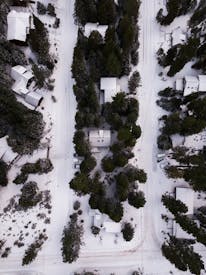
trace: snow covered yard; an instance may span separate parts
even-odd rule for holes
[[[140,189],[145,191],[147,203],[144,208],[138,210],[124,203],[126,210],[122,221],[129,221],[135,226],[135,236],[131,242],[125,242],[121,234],[107,233],[102,229],[100,235],[95,237],[91,232],[91,226],[93,222],[93,215],[89,209],[88,202],[88,197],[77,197],[69,187],[68,183],[74,174],[73,149],[74,118],[76,110],[76,104],[72,89],[73,83],[70,71],[73,49],[76,41],[77,29],[73,22],[73,1],[61,0],[52,1],[57,7],[56,11],[61,20],[60,29],[54,30],[49,26],[53,19],[42,16],[42,20],[47,22],[52,46],[52,51],[58,62],[52,77],[55,81],[55,87],[53,92],[43,91],[45,98],[40,109],[47,124],[43,143],[46,144],[31,156],[24,157],[15,162],[9,174],[10,182],[20,170],[20,166],[26,162],[35,162],[38,158],[47,156],[48,145],[50,149],[50,157],[55,169],[47,175],[30,175],[29,180],[35,180],[38,184],[41,191],[50,190],[51,198],[51,210],[39,205],[24,212],[12,210],[3,212],[3,208],[7,206],[11,197],[19,194],[21,186],[10,184],[1,190],[0,197],[0,221],[1,225],[0,239],[5,238],[9,239],[5,246],[10,248],[19,237],[27,246],[41,232],[45,230],[48,238],[34,263],[29,267],[22,269],[21,262],[24,247],[20,248],[13,246],[9,258],[0,262],[0,273],[7,275],[8,263],[11,275],[64,274],[71,274],[75,271],[87,270],[92,271],[96,270],[97,274],[108,275],[112,273],[120,275],[126,275],[139,268],[147,275],[191,274],[178,271],[162,256],[160,248],[165,236],[164,232],[171,232],[171,226],[162,219],[161,214],[168,214],[161,202],[161,196],[166,192],[174,193],[174,187],[183,185],[183,181],[168,179],[162,169],[162,163],[157,164],[157,157],[158,151],[156,143],[158,132],[158,118],[165,113],[156,104],[158,91],[166,87],[173,87],[174,77],[163,81],[157,74],[163,70],[157,65],[156,54],[161,42],[161,30],[155,19],[156,14],[161,6],[161,1],[152,0],[144,0],[141,8],[140,59],[138,67],[142,78],[142,85],[137,96],[140,103],[140,116],[139,121],[143,133],[134,150],[135,156],[131,163],[145,169],[148,175],[148,182],[144,185],[139,185]],[[84,225],[84,244],[81,249],[80,258],[77,262],[71,265],[62,263],[61,252],[61,239],[63,228],[73,210],[73,203],[78,199],[81,203],[80,219]],[[178,24],[175,20],[172,28],[178,25],[185,26],[188,19],[186,15],[185,17],[178,18]],[[186,74],[195,74],[188,65],[176,76],[180,77]],[[195,205],[199,207],[204,204],[205,198],[196,194]],[[186,141],[191,146],[191,139],[199,144],[199,137],[191,137]],[[121,79],[121,88],[126,91],[126,80]],[[55,103],[51,98],[52,94],[57,99]],[[203,133],[202,142],[206,141]],[[50,218],[50,223],[44,222]],[[106,216],[102,218],[107,220]]]

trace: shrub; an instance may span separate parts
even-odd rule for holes
[[[144,206],[146,202],[144,195],[145,194],[141,191],[137,192],[130,192],[128,196],[128,201],[131,206],[133,206],[138,209],[139,208]]]
[[[163,134],[162,134],[158,136],[157,145],[158,143],[158,148],[162,150],[170,150],[168,149],[172,148],[172,141],[169,135]]]
[[[134,93],[139,85],[140,83],[140,75],[138,71],[135,71],[130,78],[128,84],[128,86],[130,93]]]
[[[46,13],[46,8],[44,4],[38,1],[37,4],[37,10],[38,14],[43,15],[47,14]]]
[[[106,157],[102,159],[102,167],[104,171],[105,172],[109,173],[113,172],[114,168],[115,170],[115,165],[113,159],[110,157]]]
[[[19,205],[23,207],[23,208],[27,208],[35,206],[42,198],[42,194],[38,191],[37,183],[35,182],[28,182],[22,187],[21,192],[22,192],[20,197],[19,200]]]
[[[8,167],[6,163],[4,161],[0,160],[0,186],[6,186],[8,183],[8,176],[7,178]]]
[[[122,230],[123,236],[123,238],[127,241],[131,241],[133,239],[134,233],[134,229],[130,223],[124,223]]]
[[[22,154],[31,154],[34,150],[38,148],[41,138],[43,134],[44,125],[43,118],[42,114],[36,111],[31,110],[19,102],[17,100],[14,94],[11,90],[3,89],[2,87],[0,95],[0,99],[1,105],[0,104],[1,120],[1,124],[5,125],[4,128],[5,134],[9,135],[7,141],[10,147],[12,147],[13,151]]]
[[[80,166],[80,169],[82,173],[88,174],[95,168],[96,164],[96,160],[93,156],[89,155],[85,157]]]
[[[55,17],[56,17],[55,8],[50,2],[47,7],[47,11],[48,15]]]
[[[39,235],[32,244],[30,244],[27,250],[26,250],[22,260],[22,265],[27,265],[31,263],[37,256],[38,253],[41,249],[43,244],[47,239],[48,237],[44,234],[40,233]]]
[[[63,262],[66,262],[71,263],[77,260],[79,256],[80,246],[81,248],[82,243],[81,239],[83,234],[83,226],[78,224],[77,217],[73,215],[71,218],[71,219],[67,226],[64,228],[62,240],[62,252]]]
[[[162,246],[162,252],[165,257],[180,270],[185,271],[189,270],[192,274],[200,275],[202,270],[204,269],[204,263],[201,258],[202,258],[199,254],[195,253],[192,246],[189,245],[191,244],[185,241],[186,240],[177,239],[174,237],[170,237],[169,241],[165,242]]]
[[[170,212],[174,215],[176,215],[178,213],[186,213],[188,211],[188,207],[181,201],[180,200],[176,200],[176,199],[168,195],[163,195],[162,197],[162,201],[165,207],[169,209]]]

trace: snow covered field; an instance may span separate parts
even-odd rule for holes
[[[73,203],[77,197],[69,187],[68,183],[74,174],[73,163],[73,148],[74,118],[76,110],[76,104],[72,89],[73,83],[70,70],[72,59],[73,50],[76,41],[77,29],[73,22],[73,8],[74,0],[57,0],[51,2],[58,4],[57,14],[61,19],[61,24],[59,30],[50,32],[52,44],[52,50],[58,57],[58,64],[53,76],[56,80],[53,94],[57,99],[56,103],[52,102],[51,95],[47,95],[44,104],[44,116],[48,125],[48,132],[46,136],[51,142],[50,157],[55,169],[50,174],[41,176],[32,176],[31,179],[39,180],[41,190],[49,189],[52,197],[51,203],[52,209],[49,215],[51,224],[46,224],[36,216],[40,209],[29,210],[26,215],[17,214],[13,215],[4,215],[0,217],[1,228],[0,233],[11,240],[10,247],[20,231],[30,227],[33,223],[38,222],[38,230],[46,229],[48,238],[37,258],[29,267],[21,268],[22,250],[12,248],[12,252],[8,259],[0,259],[0,274],[7,275],[68,275],[84,269],[91,271],[97,270],[97,274],[108,275],[112,273],[126,275],[139,268],[147,275],[155,275],[184,274],[177,270],[162,256],[160,248],[164,238],[163,230],[167,231],[166,223],[162,220],[161,214],[166,212],[161,203],[161,195],[167,191],[171,192],[179,182],[174,182],[166,177],[156,160],[157,150],[156,141],[158,133],[158,118],[164,113],[156,104],[158,90],[173,85],[173,79],[163,82],[157,75],[161,71],[157,63],[155,55],[161,43],[161,29],[155,20],[156,14],[163,2],[159,0],[143,0],[140,13],[140,61],[137,69],[141,72],[142,84],[137,96],[140,103],[140,116],[139,120],[142,130],[142,135],[134,149],[135,157],[132,161],[147,172],[148,180],[146,184],[139,187],[145,192],[147,202],[144,209],[138,210],[126,205],[126,219],[133,218],[133,223],[137,225],[134,239],[129,243],[124,242],[122,237],[117,238],[117,243],[115,243],[116,237],[112,234],[104,235],[102,239],[95,237],[90,233],[91,219],[86,197],[80,199],[83,212],[82,216],[86,230],[84,237],[85,246],[82,247],[79,260],[71,265],[62,263],[60,242],[63,229],[73,210]],[[10,197],[19,192],[20,187],[11,183],[5,188],[0,191],[0,202],[1,210],[7,205]],[[36,152],[30,161],[34,161],[40,156],[46,156],[46,148],[40,152]],[[180,17],[178,22],[174,21],[173,25],[181,23],[185,24],[187,17]],[[181,71],[180,76],[191,70],[188,65]],[[12,180],[19,167],[14,167],[10,176]],[[28,244],[33,237],[31,233],[24,238]],[[20,159],[17,166],[22,164]],[[13,225],[14,229],[8,230]],[[49,127],[50,122],[53,126]],[[121,86],[124,87],[124,81]]]

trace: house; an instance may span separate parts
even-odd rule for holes
[[[15,82],[12,87],[12,90],[19,95],[23,96],[27,94],[29,91],[28,92],[28,87],[33,79],[33,75],[31,71],[26,69],[26,68],[20,65],[16,65],[18,66],[12,67],[11,71],[11,75]]]
[[[7,22],[8,26],[7,33],[7,39],[10,40],[14,40],[24,42],[26,42],[27,36],[29,33],[30,29],[31,29],[33,24],[32,19],[31,13],[27,11],[20,11],[12,10],[8,13],[7,18]]]
[[[206,92],[206,75],[198,75],[199,83],[199,92]]]
[[[188,208],[188,212],[185,214],[189,215],[193,215],[194,211],[194,191],[192,189],[184,187],[176,187],[175,192],[176,199],[182,201]]]
[[[182,90],[184,91],[183,95],[186,96],[187,96],[193,93],[202,92],[206,92],[206,75],[199,75],[197,76],[185,76],[184,79],[177,79],[175,83],[175,87],[177,91],[181,91]]]
[[[104,102],[112,102],[114,96],[119,92],[120,88],[117,83],[117,78],[113,77],[102,77],[100,81],[100,91],[101,89],[104,93]]]
[[[89,141],[91,146],[94,147],[109,147],[111,144],[111,131],[109,130],[91,130],[89,133]]]
[[[31,71],[26,69],[26,68],[20,65],[19,65],[12,67],[11,71],[11,75],[15,82],[12,87],[12,90],[17,94],[23,97],[29,92],[28,88],[31,83],[33,79],[33,75]]]
[[[35,92],[28,92],[30,93],[26,94],[25,98],[25,102],[26,102],[34,107],[38,107],[41,103],[43,99],[43,97],[37,93]]]
[[[99,23],[87,23],[84,28],[84,35],[87,37],[89,37],[92,32],[94,31],[98,31],[104,39],[108,26],[109,25],[99,25]]]
[[[174,29],[171,35],[171,38],[172,46],[174,46],[178,44],[182,44],[186,41],[187,37],[186,39],[186,33],[185,35],[180,27],[179,27],[175,29]]]
[[[184,97],[190,95],[190,94],[198,92],[199,85],[199,81],[197,77],[195,76],[185,76],[184,81]]]
[[[118,223],[110,221],[106,221],[103,223],[103,227],[107,233],[120,233],[121,231],[121,225]]]
[[[182,91],[184,89],[183,80],[182,78],[178,79],[177,79],[175,83],[175,87],[176,91]]]

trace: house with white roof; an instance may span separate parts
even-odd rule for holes
[[[120,233],[121,231],[121,227],[120,223],[118,223],[110,221],[106,221],[103,223],[103,227],[107,233]]]
[[[120,88],[117,82],[117,78],[113,77],[102,77],[100,81],[100,90],[103,91],[104,95],[104,102],[111,102],[113,101],[113,97],[120,91]]]
[[[12,10],[8,13],[7,18],[7,23],[8,27],[7,32],[7,39],[10,40],[15,40],[23,42],[26,42],[27,36],[29,34],[30,30],[33,26],[32,17],[31,13],[27,11],[20,11]]]
[[[99,147],[106,148],[110,146],[111,144],[111,131],[109,130],[91,130],[89,133],[89,142],[92,147]]]
[[[180,27],[177,28],[172,31],[171,38],[172,46],[178,45],[179,44],[183,44],[186,40],[187,39],[186,34],[185,35]]]
[[[43,99],[43,97],[39,94],[35,92],[31,91],[33,92],[28,92],[30,93],[26,94],[25,98],[25,102],[26,102],[34,107],[38,107],[41,103]]]
[[[206,92],[206,75],[199,75],[197,76],[185,76],[184,79],[176,79],[175,86],[176,90],[178,91],[182,90],[184,91],[183,96],[187,96],[194,93],[201,92]]]
[[[190,94],[198,92],[199,82],[198,78],[195,76],[185,76],[184,81],[184,94],[182,95],[186,96],[190,95]]]
[[[15,81],[15,82],[12,87],[12,90],[16,93],[21,96],[25,96],[29,91],[28,88],[31,83],[31,82],[33,78],[33,73],[29,70],[28,70],[24,67],[20,65],[18,65],[13,67],[12,66],[11,72],[11,76]]]
[[[34,77],[32,72],[26,68],[20,65],[18,65],[11,68],[11,75],[15,82],[12,87],[12,90],[17,94],[23,98],[24,98],[25,102],[26,102],[34,107],[38,107],[43,99],[43,97],[37,93],[32,91],[29,91],[29,87]]]
[[[199,92],[206,92],[206,75],[198,75],[199,83]]]
[[[94,31],[98,31],[104,39],[108,26],[109,25],[99,25],[99,23],[87,23],[84,27],[84,35],[87,37],[89,37],[92,32]]]

